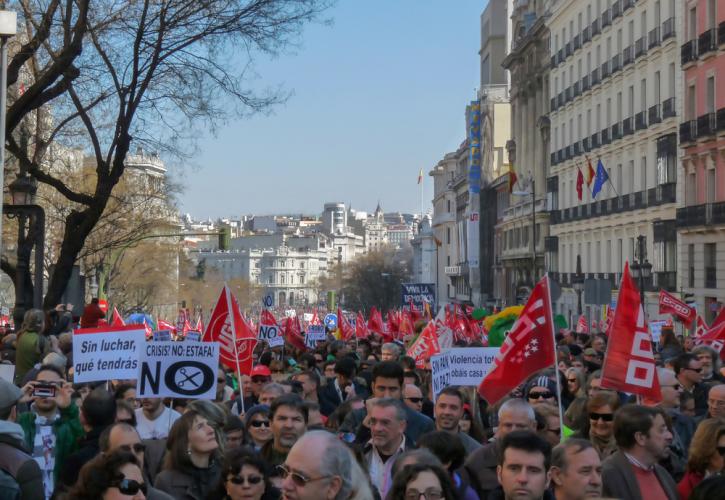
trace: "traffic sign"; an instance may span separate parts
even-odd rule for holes
[[[338,320],[337,315],[333,313],[330,313],[325,316],[324,321],[325,326],[330,330],[334,330],[337,328]]]
[[[263,297],[263,303],[264,307],[268,308],[272,307],[273,303],[273,296],[270,292]]]

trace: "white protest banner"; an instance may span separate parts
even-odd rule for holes
[[[140,351],[146,343],[146,331],[143,325],[130,325],[122,327],[111,327],[76,330],[73,335],[73,355],[74,383],[81,383],[119,379],[135,379],[138,375],[138,371]]]
[[[14,383],[15,365],[9,364],[0,364],[0,378],[6,380],[7,382]]]
[[[313,317],[313,314],[311,313],[303,313],[303,319],[305,322],[309,322],[312,321]]]
[[[186,341],[200,342],[202,334],[198,331],[187,331],[185,338]]]
[[[140,366],[137,383],[137,397],[142,398],[165,398],[215,399],[216,394],[216,379],[219,362],[219,344],[215,342],[184,343],[174,342],[152,342],[145,345],[141,351]]]
[[[266,325],[260,324],[258,332],[258,340],[267,342],[270,347],[275,347],[280,346],[284,344],[284,338],[280,329],[277,325]]]
[[[327,337],[326,336],[326,330],[324,325],[308,325],[306,332],[305,339],[305,344],[310,348],[314,349],[318,341],[325,341]]]
[[[153,340],[156,341],[171,341],[171,332],[168,330],[159,330],[161,331],[157,331],[153,332]]]
[[[443,388],[449,386],[478,386],[485,377],[499,352],[500,347],[485,347],[479,348],[470,347],[466,348],[451,348],[438,355],[431,357],[431,361],[434,401]]]

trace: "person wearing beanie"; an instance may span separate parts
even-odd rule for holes
[[[551,380],[548,376],[543,375],[534,378],[526,384],[525,392],[524,393],[529,404],[533,406],[544,404],[557,405],[558,398],[556,382]]]

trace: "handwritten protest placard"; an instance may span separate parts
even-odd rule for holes
[[[450,386],[478,386],[490,369],[500,348],[496,347],[487,347],[479,348],[469,347],[467,348],[451,348],[431,358],[432,379],[434,400],[443,388]]]
[[[74,383],[80,383],[118,379],[135,379],[138,375],[140,349],[146,344],[145,338],[146,332],[143,326],[135,325],[120,327],[112,327],[75,330],[73,337],[73,353]]]

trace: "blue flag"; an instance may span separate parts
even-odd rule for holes
[[[592,197],[595,198],[600,191],[604,185],[609,179],[607,172],[604,167],[600,158],[597,163],[597,167],[596,174],[592,191]]]

